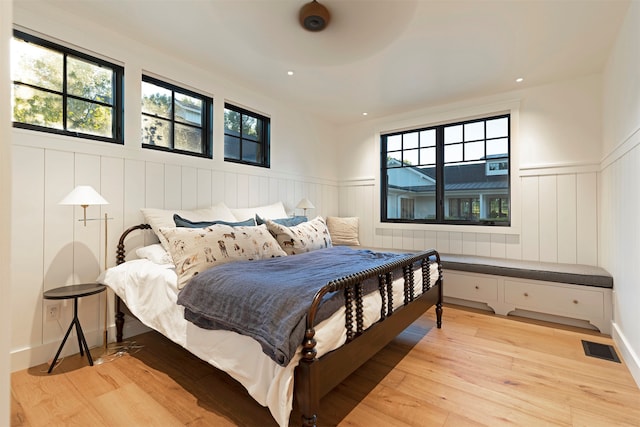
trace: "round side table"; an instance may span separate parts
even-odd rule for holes
[[[98,283],[88,283],[82,284],[58,287],[44,292],[43,297],[50,300],[55,300],[74,299],[73,308],[74,316],[61,344],[47,372],[51,373],[71,331],[75,324],[80,351],[80,355],[83,356],[85,350],[90,366],[93,366],[93,361],[84,335],[80,323],[78,316],[77,307],[78,298],[101,293],[106,289],[106,286]]]

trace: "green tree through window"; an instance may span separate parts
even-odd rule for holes
[[[121,92],[123,71],[121,67],[15,30],[12,42],[11,72],[13,83],[13,99],[12,118],[15,126],[31,129],[122,143],[122,99]]]

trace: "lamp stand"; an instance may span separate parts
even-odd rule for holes
[[[86,210],[89,205],[84,204],[80,206],[83,208],[83,219],[84,225],[86,228],[87,223]]]
[[[109,295],[107,287],[105,294],[105,306],[104,319],[103,344],[106,352],[108,345],[108,332],[107,328],[108,306],[108,297]],[[105,232],[104,239],[105,237],[104,248],[104,271],[108,270],[107,269],[107,262],[108,258],[107,254],[108,244],[108,215],[106,212],[104,216],[105,228]]]
[[[109,290],[108,286],[105,290],[104,316],[103,337],[103,354],[99,358],[94,361],[95,364],[101,364],[105,362],[104,358],[108,353],[108,310]],[[107,212],[104,215],[105,230],[104,231],[104,271],[106,271],[108,267],[107,263],[108,261],[108,222],[109,218]]]

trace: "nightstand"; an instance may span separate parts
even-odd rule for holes
[[[78,298],[101,293],[106,289],[106,286],[98,283],[89,283],[60,287],[46,291],[43,295],[45,299],[53,300],[74,299],[73,308],[74,316],[61,344],[49,368],[48,373],[51,373],[71,331],[75,324],[80,351],[80,355],[83,356],[85,350],[90,366],[93,366],[93,361],[78,318],[77,307]]]

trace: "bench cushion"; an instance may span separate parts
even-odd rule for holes
[[[606,288],[613,288],[613,277],[605,270],[599,267],[584,265],[541,262],[517,260],[498,258],[440,253],[442,264],[445,273],[447,269],[452,270],[536,280],[582,285]]]

